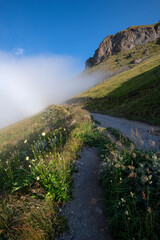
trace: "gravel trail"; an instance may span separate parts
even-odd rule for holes
[[[103,197],[101,187],[98,182],[98,175],[99,165],[98,152],[96,148],[88,148],[84,147],[82,151],[81,156],[76,162],[76,167],[78,171],[74,176],[73,201],[67,203],[65,207],[62,209],[62,213],[67,217],[70,229],[70,233],[65,233],[57,240],[110,240],[112,239],[109,231],[108,226],[106,219],[107,219],[105,211],[105,206]]]
[[[66,216],[70,228],[70,232],[68,234],[67,232],[60,236],[57,240],[112,240],[111,234],[107,222],[107,217],[105,211],[105,206],[101,187],[98,182],[99,162],[98,153],[96,148],[88,148],[84,147],[81,153],[81,157],[76,161],[76,168],[78,171],[74,176],[73,200],[67,203],[65,207],[62,210],[62,214]],[[147,124],[140,122],[128,120],[121,118],[114,117],[106,115],[92,113],[93,118],[101,123],[101,126],[106,128],[108,127],[112,127],[119,130],[126,136],[136,143],[137,147],[144,150],[149,149],[153,149],[155,148],[160,149],[160,127],[155,126],[151,126]]]
[[[155,149],[160,149],[160,127],[148,125],[148,124],[136,121],[124,119],[124,118],[113,117],[111,116],[100,114],[92,113],[93,118],[101,123],[101,126],[106,128],[108,127],[112,127],[119,130],[122,133],[133,141],[139,149],[148,150]]]

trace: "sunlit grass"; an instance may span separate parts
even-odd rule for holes
[[[154,55],[138,65],[117,75],[90,89],[85,92],[80,94],[70,101],[92,112],[107,114],[138,120],[155,124],[160,124],[160,113],[159,109],[160,99],[160,68],[159,64],[160,60],[160,50],[157,50]],[[94,67],[93,69],[90,71],[94,71]],[[101,64],[104,65],[103,61]]]
[[[124,67],[129,68],[134,67],[134,60],[136,59],[140,59],[143,61],[147,60],[148,59],[157,55],[157,54],[160,50],[160,40],[158,39],[146,44],[142,45],[135,46],[133,49],[129,50],[125,50],[117,54],[109,56],[100,63],[86,70],[89,74],[90,73],[98,71],[102,72],[118,70],[120,68]]]
[[[77,152],[81,149],[82,145],[88,141],[88,137],[94,135],[94,128],[89,113],[81,109],[68,106],[51,106],[40,114],[9,127],[0,132],[1,139],[0,166],[0,187],[1,191],[0,212],[0,232],[2,239],[54,239],[66,226],[65,219],[58,214],[58,207],[71,198],[72,184],[72,175],[74,171],[74,162],[77,156]],[[15,139],[12,143],[8,134],[12,132],[11,139]]]

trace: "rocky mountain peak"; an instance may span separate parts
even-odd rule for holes
[[[94,56],[89,58],[85,64],[87,69],[101,62],[106,58],[111,55],[114,55],[120,52],[125,50],[129,50],[135,47],[135,46],[144,44],[148,42],[150,42],[158,38],[160,38],[160,22],[157,23],[152,25],[135,26],[131,26],[125,30],[121,31],[114,35],[110,35],[108,36],[101,42],[99,47],[95,52]]]

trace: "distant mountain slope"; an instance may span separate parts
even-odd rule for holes
[[[69,103],[83,107],[87,109],[92,112],[96,112],[134,119],[142,121],[160,125],[160,51],[158,50],[156,54],[138,65],[115,76],[110,78],[102,83],[92,88],[70,100]],[[100,65],[104,63],[98,64]]]
[[[86,62],[86,68],[89,68],[103,61],[109,56],[114,55],[125,50],[130,50],[134,48],[135,46],[144,44],[152,41],[158,38],[160,38],[160,22],[157,23],[152,25],[135,26],[131,26],[125,30],[121,31],[114,35],[110,35],[105,38],[101,43],[99,47],[95,52],[94,56],[89,58]]]

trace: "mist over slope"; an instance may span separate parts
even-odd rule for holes
[[[97,71],[105,73],[112,73],[103,82],[76,96],[72,99],[68,100],[68,104],[77,105],[90,111],[90,112],[94,112],[112,115],[147,122],[153,124],[160,125],[160,113],[159,109],[160,103],[160,41],[156,34],[154,41],[150,41],[154,35],[152,34],[148,36],[149,41],[146,43],[141,42],[133,48],[129,50],[121,49],[121,51],[108,55],[100,62],[88,67],[85,71],[89,74],[92,74]],[[160,23],[150,26],[140,27],[140,30],[144,30],[143,28],[151,29],[157,26],[160,27]],[[119,33],[125,34],[130,30],[125,30]],[[139,28],[135,26],[130,29],[136,29],[137,32]]]
[[[57,55],[45,56],[42,55],[30,57],[19,57],[4,52],[0,52],[0,110],[1,114],[0,123],[0,128],[4,127],[15,122],[27,117],[40,111],[44,108],[51,104],[61,104],[67,99],[95,85],[100,78],[100,74],[95,73],[90,76],[84,73],[79,74],[82,70],[78,61],[78,60],[68,56],[61,56]]]
[[[73,99],[72,98],[69,103],[80,106],[92,112],[107,114],[141,121],[146,122],[153,124],[160,125],[160,65],[160,51],[157,55],[150,58],[134,67],[108,79],[108,80],[78,95]]]

